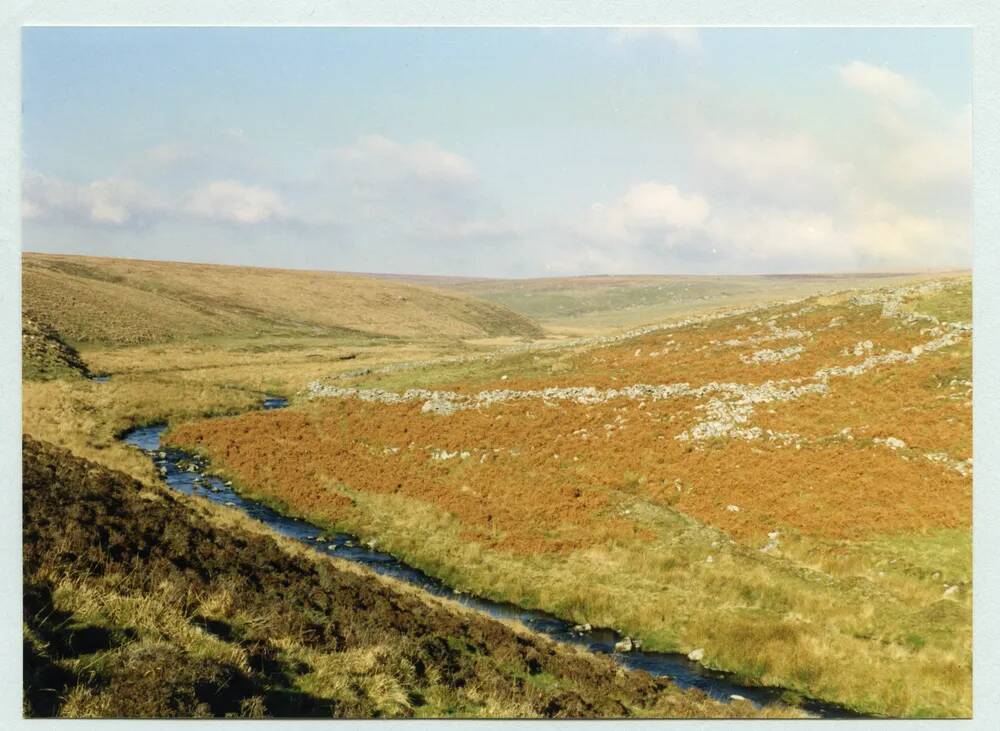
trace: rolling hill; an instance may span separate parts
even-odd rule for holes
[[[468,339],[503,336],[537,337],[542,332],[532,321],[501,306],[479,301],[467,295],[397,282],[336,273],[25,253],[22,259],[23,308],[25,315],[50,325],[69,343],[138,344],[209,337],[306,335]]]
[[[841,274],[717,276],[661,275],[549,277],[533,279],[489,279],[433,277],[407,277],[396,280],[426,285],[464,294],[507,308],[532,319],[553,331],[571,334],[595,334],[734,307],[815,295],[826,291],[896,285],[925,277],[919,273],[900,274],[854,273]]]

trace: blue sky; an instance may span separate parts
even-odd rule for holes
[[[971,260],[971,33],[958,29],[355,29],[28,28],[23,33],[24,249],[40,251],[345,270],[500,276],[597,273],[740,273],[968,266]]]

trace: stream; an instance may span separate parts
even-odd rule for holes
[[[242,497],[220,478],[204,474],[208,461],[182,450],[161,446],[160,439],[167,425],[158,424],[129,430],[120,438],[126,443],[142,450],[150,456],[161,477],[170,488],[187,495],[195,495],[241,511],[281,534],[299,541],[319,552],[363,565],[377,573],[414,585],[437,597],[444,597],[497,618],[519,621],[527,627],[562,643],[575,645],[596,653],[607,654],[626,668],[643,670],[655,676],[667,677],[680,688],[698,688],[717,700],[746,699],[759,706],[779,701],[784,688],[744,686],[733,674],[709,669],[682,654],[647,651],[615,652],[615,644],[624,637],[613,629],[593,628],[583,632],[572,623],[541,611],[525,609],[511,603],[487,599],[455,590],[436,579],[388,554],[361,543],[357,537],[343,533],[330,533],[301,519],[285,516],[258,502]],[[821,718],[858,718],[859,714],[834,704],[805,700],[798,705],[807,712]],[[288,402],[281,397],[266,397],[262,403],[265,410],[283,408]]]

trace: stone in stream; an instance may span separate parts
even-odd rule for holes
[[[592,625],[588,623],[583,624],[577,624],[572,627],[571,631],[577,633],[584,633],[592,631]]]
[[[704,657],[705,652],[703,648],[698,648],[691,651],[687,656],[689,660],[696,662],[700,662]]]
[[[614,648],[614,652],[626,653],[641,650],[641,641],[632,638],[627,635],[624,639],[615,643]]]

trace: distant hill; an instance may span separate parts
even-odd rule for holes
[[[477,338],[507,336],[539,337],[541,329],[529,319],[497,304],[487,303],[460,292],[448,292],[401,282],[338,273],[25,253],[22,258],[23,309],[25,315],[52,327],[70,343],[135,344],[214,336],[362,334],[367,336]]]
[[[702,313],[727,307],[740,307],[774,301],[810,296],[833,290],[890,286],[931,276],[927,273],[847,273],[843,274],[807,274],[728,276],[660,275],[556,277],[527,279],[492,279],[449,277],[394,277],[395,281],[432,284],[438,288],[471,296],[509,309],[530,318],[551,330],[576,334],[597,334]]]

